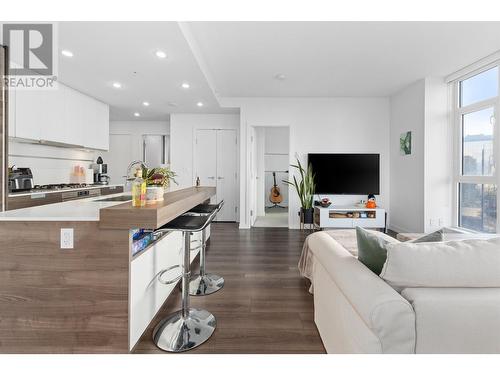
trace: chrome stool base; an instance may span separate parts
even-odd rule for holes
[[[192,296],[198,296],[209,295],[218,291],[223,288],[224,284],[224,278],[220,276],[213,274],[196,275],[193,279],[190,280],[189,287],[189,294]]]
[[[178,311],[161,321],[155,328],[153,332],[153,340],[156,346],[160,349],[169,352],[183,352],[194,348],[202,344],[210,338],[216,327],[216,320],[213,314],[205,310],[189,308],[187,316],[183,317],[182,310]]]

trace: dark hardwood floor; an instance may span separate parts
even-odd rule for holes
[[[190,297],[191,306],[208,310],[216,316],[217,326],[215,333],[206,343],[188,353],[326,353],[313,320],[313,296],[309,294],[305,281],[299,276],[297,265],[304,239],[308,233],[297,230],[290,230],[283,228],[254,228],[250,230],[239,230],[237,224],[227,223],[212,224],[211,239],[207,248],[207,270],[225,277],[225,287],[216,293],[205,297]],[[144,334],[135,349],[134,353],[165,353],[154,346],[151,337],[153,328],[160,319],[180,308],[180,292],[178,288],[167,301],[152,324]],[[197,271],[198,261],[194,261],[194,267]]]

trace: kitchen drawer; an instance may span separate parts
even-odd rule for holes
[[[62,198],[61,193],[37,193],[32,195],[18,196],[8,197],[8,210],[12,210],[43,205],[62,202]]]
[[[108,195],[113,194],[122,193],[124,190],[123,186],[111,186],[109,187],[105,187],[101,188],[101,195]]]

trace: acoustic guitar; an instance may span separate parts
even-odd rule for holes
[[[281,195],[280,188],[277,186],[276,181],[276,174],[277,173],[273,172],[274,185],[273,186],[271,189],[269,196],[269,201],[275,205],[277,205],[283,201],[283,196]]]

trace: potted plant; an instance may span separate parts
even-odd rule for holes
[[[308,165],[307,169],[304,169],[297,157],[297,165],[290,165],[299,171],[301,178],[300,183],[297,179],[294,174],[293,178],[293,182],[287,181],[282,181],[289,185],[294,186],[299,197],[301,204],[301,216],[304,224],[313,224],[313,215],[314,211],[313,204],[313,199],[315,187],[314,179],[314,175],[312,169],[310,165]]]
[[[164,200],[163,196],[165,192],[165,188],[169,187],[171,181],[177,184],[175,177],[178,175],[167,167],[158,167],[156,168],[150,168],[152,169],[144,168],[142,170],[143,174],[143,178],[146,183],[146,199],[147,203],[155,203]]]

